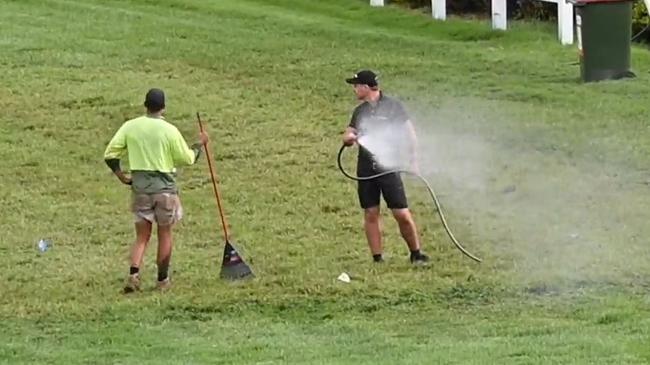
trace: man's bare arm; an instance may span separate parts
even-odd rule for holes
[[[347,127],[344,133],[342,138],[343,142],[343,144],[347,146],[351,146],[355,143],[357,142],[357,131],[356,129],[351,127]]]
[[[417,152],[418,148],[418,144],[417,135],[413,123],[409,120],[407,120],[406,125],[407,125],[409,141],[409,147],[410,167],[414,172],[419,173],[418,159]]]
[[[120,160],[116,158],[107,158],[109,159],[105,159],[105,162],[117,177],[123,184],[131,185],[132,183],[131,177],[128,176],[124,174],[120,167]]]

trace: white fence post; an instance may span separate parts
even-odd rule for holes
[[[572,4],[565,0],[557,0],[558,14],[558,37],[560,38],[561,44],[566,45],[573,44],[574,38],[574,20],[573,22],[574,8]]]
[[[446,0],[431,0],[432,10],[432,15],[434,19],[441,20],[445,20],[446,18]]]
[[[558,37],[563,45],[573,44],[574,40],[574,6],[566,0],[539,0],[557,4],[558,12]],[[507,0],[491,0],[492,26],[494,29],[507,30]],[[446,20],[446,0],[431,0],[432,10],[432,18],[439,20]],[[382,7],[385,6],[385,0],[370,0],[370,6]],[[644,0],[646,6],[650,8],[650,0]]]
[[[494,29],[505,30],[507,29],[507,4],[506,0],[491,0],[492,18],[492,26]]]

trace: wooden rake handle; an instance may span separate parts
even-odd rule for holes
[[[225,216],[222,204],[221,198],[217,184],[217,180],[215,170],[213,166],[211,155],[208,147],[208,143],[204,144],[204,148],[210,172],[218,209],[223,230],[225,241],[229,243],[229,234]],[[196,114],[199,126],[201,132],[205,132],[205,130],[198,111]]]

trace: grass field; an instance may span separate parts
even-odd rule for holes
[[[0,1],[0,157],[3,162],[0,255],[0,363],[128,364],[650,364],[650,270],[648,266],[649,146],[647,104],[650,53],[644,48],[633,47],[634,79],[582,85],[575,47],[562,47],[555,38],[555,24],[514,23],[510,32],[493,32],[487,22],[459,20],[435,23],[426,14],[389,7],[377,10],[358,0],[6,0]],[[226,211],[237,247],[255,271],[256,279],[232,284],[219,279],[223,242],[206,161],[179,171],[186,219],[176,229],[171,292],[155,293],[155,236],[144,262],[145,291],[128,297],[121,293],[133,237],[128,190],[119,184],[101,160],[106,143],[124,120],[140,115],[145,91],[159,86],[168,93],[168,117],[191,142],[199,132],[194,117],[198,110],[207,121]],[[427,269],[409,266],[406,248],[389,214],[383,210],[387,263],[373,266],[366,244],[354,184],[342,176],[335,165],[341,135],[356,101],[343,79],[365,66],[380,71],[385,92],[404,99],[420,131],[422,169],[438,193],[453,231],[466,248],[485,260],[479,265],[462,256],[449,241],[421,184],[408,178],[409,195],[424,244],[433,261]],[[52,240],[52,249],[41,254],[35,246],[41,237]],[[342,271],[353,276],[349,285],[335,280]],[[354,153],[346,153],[345,164],[352,171]]]

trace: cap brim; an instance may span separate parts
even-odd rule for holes
[[[345,83],[352,84],[358,84],[360,83],[358,79],[356,78],[349,78],[345,80],[347,82]]]

